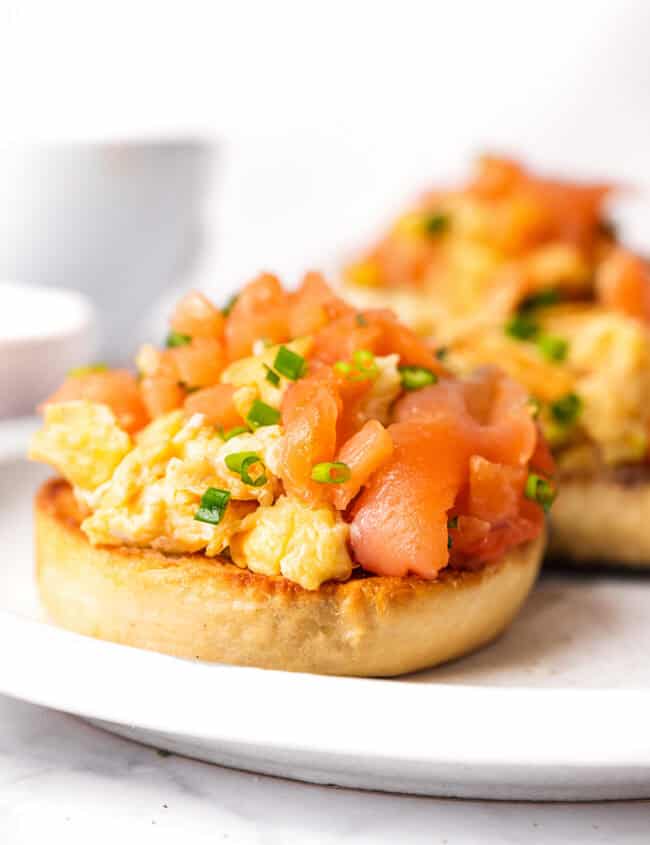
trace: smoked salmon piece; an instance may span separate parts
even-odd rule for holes
[[[177,303],[171,318],[171,327],[177,333],[194,338],[218,338],[222,336],[225,324],[225,319],[221,312],[201,293],[197,291],[190,291]]]
[[[226,365],[226,355],[223,343],[216,338],[202,337],[196,337],[188,344],[179,346],[170,350],[169,353],[172,357],[176,368],[177,378],[186,388],[200,388],[215,384]]]
[[[300,499],[307,504],[316,505],[324,502],[328,495],[328,486],[312,480],[311,473],[317,463],[333,461],[336,449],[336,425],[340,407],[340,401],[331,382],[305,378],[291,384],[284,395],[282,405],[282,423],[284,431],[281,448],[280,473],[286,492]]]
[[[489,461],[524,467],[533,453],[538,437],[537,429],[530,413],[528,395],[522,387],[497,370],[485,368],[480,374],[464,382],[445,379],[436,384],[408,394],[396,403],[394,413],[396,421],[429,420],[445,419],[453,422],[473,446],[472,454],[480,454]]]
[[[376,324],[371,325],[365,317],[365,312],[350,312],[338,317],[328,324],[315,335],[311,354],[313,358],[329,364],[350,360],[355,352],[359,350],[375,351],[382,334],[382,327]]]
[[[522,467],[513,467],[489,461],[479,455],[475,455],[470,458],[469,471],[468,514],[489,523],[512,519],[517,516],[527,476],[527,470]]]
[[[188,416],[197,413],[204,414],[206,423],[221,428],[225,431],[243,424],[243,420],[233,404],[233,395],[237,389],[233,386],[228,384],[217,384],[202,389],[188,395],[184,401],[184,408]]]
[[[441,417],[436,420],[415,420],[391,425],[388,429],[394,448],[392,455],[370,479],[354,505],[351,526],[351,544],[356,558],[363,568],[380,575],[403,576],[410,572],[432,580],[448,563],[448,545],[447,516],[468,473],[468,446],[462,432],[458,431],[452,417]]]
[[[346,464],[350,471],[350,476],[349,480],[341,484],[332,485],[332,502],[337,509],[344,510],[371,476],[391,457],[393,450],[393,441],[387,429],[377,420],[369,420],[358,432],[344,442],[336,457],[336,461]]]
[[[524,543],[537,537],[541,530],[544,519],[542,509],[530,501],[524,500],[520,503],[519,514],[510,520],[504,520],[494,525],[470,516],[459,516],[456,528],[452,528],[449,532],[451,547],[449,564],[452,568],[465,569],[477,569],[487,562],[499,560],[508,548]]]
[[[69,376],[57,390],[42,405],[83,399],[107,405],[113,412],[119,425],[129,433],[134,433],[146,425],[150,421],[146,406],[141,397],[136,378],[126,370],[118,369],[100,372],[90,372],[81,375]]]
[[[315,334],[333,318],[352,311],[329,287],[320,273],[314,272],[308,272],[305,276],[299,288],[292,297],[289,315],[289,330],[290,336],[295,338]]]
[[[179,381],[166,374],[157,374],[150,376],[143,376],[140,383],[140,394],[150,417],[154,419],[180,407],[183,403],[186,394]]]
[[[290,299],[277,278],[270,274],[262,274],[243,288],[235,302],[226,321],[225,334],[227,357],[231,361],[252,355],[253,344],[257,340],[265,340],[270,346],[289,340],[289,327],[288,323]]]
[[[372,350],[378,355],[399,354],[401,366],[416,366],[426,368],[439,375],[444,375],[446,370],[427,343],[413,331],[399,322],[393,312],[386,310],[370,310],[363,313],[370,326],[380,329],[379,337]]]

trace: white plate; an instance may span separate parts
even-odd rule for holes
[[[32,421],[0,425],[0,638],[0,692],[83,716],[125,736],[191,756],[236,767],[321,783],[433,795],[508,799],[569,800],[650,797],[650,667],[647,648],[650,641],[650,580],[637,576],[545,576],[511,630],[494,645],[473,656],[438,669],[397,680],[369,680],[322,677],[195,663],[101,642],[56,629],[40,618],[32,579],[31,500],[35,487],[48,472],[20,458]]]

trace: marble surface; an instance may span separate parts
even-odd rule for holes
[[[473,801],[437,800],[312,786],[207,765],[125,741],[90,726],[79,719],[0,696],[0,842],[4,845],[27,845],[43,841],[73,845],[123,842],[154,843],[224,843],[273,845],[346,842],[374,844],[403,842],[448,845],[567,842],[576,843],[647,843],[650,829],[650,801],[591,804],[509,804]]]

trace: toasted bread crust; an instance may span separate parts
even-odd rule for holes
[[[174,556],[128,547],[93,547],[81,531],[69,484],[55,479],[45,483],[36,497],[36,562],[40,598],[54,622],[82,634],[187,658],[293,671],[362,676],[392,676],[432,666],[467,653],[494,639],[509,624],[528,594],[538,573],[545,538],[511,549],[502,560],[477,572],[448,572],[435,582],[413,577],[357,577],[343,583],[327,583],[310,592],[283,578],[256,574],[221,559],[209,559],[199,554]]]
[[[565,479],[561,482],[558,497],[552,509],[549,554],[556,559],[577,564],[600,564],[621,568],[650,569],[650,480],[629,484],[591,477],[583,479]]]

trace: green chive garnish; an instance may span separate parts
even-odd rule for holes
[[[248,429],[243,426],[234,427],[223,433],[223,438],[226,442],[235,437],[241,434],[248,433]]]
[[[565,360],[567,356],[569,347],[568,341],[558,336],[541,334],[537,339],[537,345],[540,352],[547,360],[554,362],[560,362]]]
[[[417,390],[436,383],[438,379],[436,374],[426,368],[414,366],[403,366],[398,368],[401,374],[401,383],[405,390]]]
[[[530,295],[523,300],[519,306],[519,311],[524,312],[528,312],[535,309],[556,304],[559,300],[559,292],[554,288],[547,288]]]
[[[336,362],[333,366],[335,371],[351,381],[362,381],[370,379],[375,379],[379,373],[374,354],[368,350],[363,349],[354,351],[352,358],[352,363],[345,361]]]
[[[266,467],[259,457],[260,456],[252,455],[243,460],[241,464],[241,478],[244,483],[254,487],[259,487],[264,485],[267,481],[267,477],[264,471]],[[248,472],[249,467],[254,465],[259,465],[260,469],[259,475],[251,476]]]
[[[256,399],[253,403],[247,415],[246,420],[252,429],[256,429],[260,427],[278,424],[281,418],[281,412],[261,401]]]
[[[264,472],[265,466],[260,456],[254,452],[240,452],[230,454],[225,457],[225,464],[231,471],[236,473],[241,476],[243,482],[249,485],[256,487],[262,486],[266,483],[267,478]],[[261,467],[260,472],[257,476],[251,476],[248,472],[248,468],[257,464]]]
[[[524,493],[527,499],[534,501],[542,507],[545,512],[549,510],[553,503],[556,497],[556,489],[550,482],[540,476],[531,473],[528,476],[525,487]]]
[[[238,298],[238,294],[235,294],[230,297],[225,306],[221,310],[222,315],[227,318],[230,314]]]
[[[230,492],[217,488],[209,487],[201,498],[199,507],[195,514],[194,519],[198,521],[215,525],[220,523],[225,513],[230,497]]]
[[[349,480],[351,473],[350,469],[344,462],[323,462],[315,465],[312,470],[311,478],[318,483],[332,483],[336,484],[343,483]]]
[[[444,233],[449,228],[450,222],[449,216],[443,213],[437,212],[427,215],[423,222],[423,228],[425,233],[429,235],[438,235]]]
[[[526,314],[517,314],[510,318],[506,323],[504,328],[506,335],[518,340],[531,340],[535,338],[539,331],[539,327],[536,321]]]
[[[264,364],[266,371],[266,381],[270,382],[273,386],[278,387],[280,383],[280,376],[271,368],[268,365]]]
[[[575,423],[582,410],[582,401],[579,396],[574,393],[569,393],[550,404],[550,412],[554,420],[564,426],[569,426]]]
[[[75,367],[68,371],[67,376],[74,378],[80,377],[94,373],[107,372],[109,367],[104,363],[96,363],[93,364]]]
[[[361,313],[357,313],[355,316],[355,321],[358,327],[365,327],[369,324],[365,316]]]
[[[174,331],[171,331],[168,335],[166,341],[166,347],[171,348],[180,347],[191,343],[191,336]]]
[[[306,365],[305,359],[285,346],[280,346],[275,358],[274,367],[277,372],[289,379],[294,381],[300,378],[304,374]]]
[[[438,348],[435,353],[437,359],[442,361],[446,359],[449,351],[448,347],[443,347]]]
[[[225,456],[225,463],[228,468],[229,469],[237,474],[241,474],[242,462],[248,458],[252,457],[258,461],[261,461],[260,457],[256,452],[250,451],[241,451],[243,452],[232,453]]]

